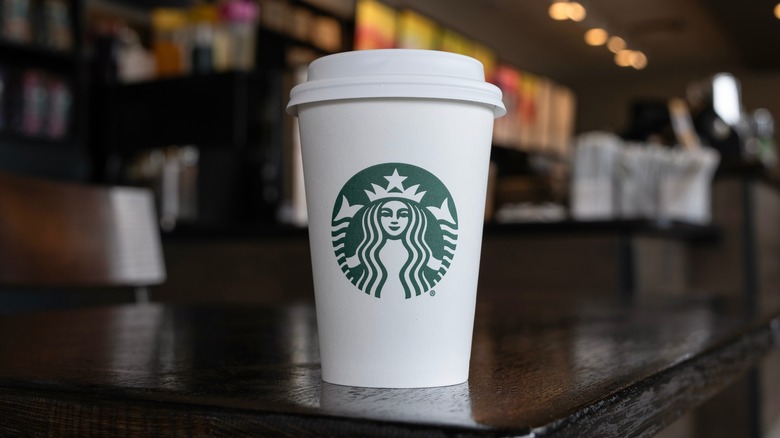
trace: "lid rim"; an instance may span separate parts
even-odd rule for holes
[[[287,112],[295,117],[299,105],[321,101],[372,98],[426,98],[474,102],[494,107],[494,117],[499,118],[507,113],[501,98],[502,94],[499,88],[490,83],[453,77],[448,77],[443,81],[441,76],[425,75],[374,75],[370,77],[356,77],[325,79],[302,83],[294,87],[291,91]]]
[[[379,97],[375,96],[347,97],[335,97],[327,99],[314,99],[310,101],[302,102],[292,105],[288,105],[286,112],[291,115],[297,117],[299,111],[299,107],[309,104],[340,101],[345,100],[391,99],[409,99],[434,100],[439,101],[446,100],[466,103],[488,107],[491,107],[495,118],[500,118],[507,114],[504,105],[499,106],[484,101],[459,97],[425,95],[427,96],[415,95],[393,95],[391,96],[383,96]]]
[[[502,92],[498,87],[485,81],[483,64],[472,57],[441,51],[409,49],[381,49],[337,53],[314,60],[309,66],[307,81],[296,86],[291,90],[287,113],[297,116],[297,107],[302,104],[324,101],[369,98],[432,98],[472,102],[492,106],[495,118],[503,116],[506,112],[502,99]]]

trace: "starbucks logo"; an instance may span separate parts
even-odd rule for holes
[[[337,262],[349,281],[367,294],[380,298],[385,291],[402,290],[406,299],[429,292],[447,272],[455,252],[458,226],[456,209],[448,190],[437,177],[420,167],[401,163],[389,163],[372,166],[359,172],[344,185],[334,205],[332,223],[332,237]]]

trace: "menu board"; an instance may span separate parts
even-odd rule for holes
[[[552,135],[550,131],[550,120],[552,116],[552,94],[554,86],[553,82],[546,78],[538,77],[536,84],[535,116],[531,124],[531,139],[529,144],[536,147],[539,151],[550,152],[550,144]]]
[[[407,9],[398,11],[375,0],[358,0],[356,7],[355,49],[403,48],[441,50],[473,57],[483,64],[485,71],[485,78],[499,87],[502,91],[507,113],[504,117],[495,120],[493,144],[509,148],[563,155],[568,153],[574,130],[576,100],[573,92],[549,79],[498,62],[496,53],[489,48],[415,11]]]
[[[492,82],[500,88],[502,92],[502,99],[507,111],[505,116],[495,120],[493,139],[494,143],[504,146],[510,147],[515,145],[516,133],[516,126],[518,99],[518,88],[520,79],[520,75],[519,71],[508,65],[503,64],[496,67]]]
[[[473,42],[462,35],[449,29],[444,29],[442,32],[441,44],[440,45],[440,50],[470,56],[473,51]]]
[[[574,133],[574,120],[576,101],[573,92],[549,79],[524,72],[505,64],[498,64],[490,80],[501,89],[507,112],[505,116],[496,120],[494,127],[493,143],[508,148],[564,155],[569,151],[571,137]]]
[[[439,48],[440,31],[435,22],[420,14],[410,10],[404,10],[399,14],[398,19],[397,47],[411,49],[424,49],[431,50]]]
[[[551,95],[551,104],[549,130],[551,137],[549,147],[550,152],[560,155],[567,155],[571,148],[571,140],[574,134],[575,117],[576,109],[576,100],[574,92],[570,89],[559,85],[553,88]]]
[[[493,77],[497,61],[497,57],[494,51],[483,45],[478,43],[473,43],[471,56],[478,60],[483,64],[485,72],[485,76],[488,80]]]
[[[397,14],[395,10],[379,2],[372,0],[359,0],[356,5],[355,49],[359,50],[393,48],[396,47],[396,19]]]

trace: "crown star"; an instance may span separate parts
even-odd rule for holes
[[[403,182],[408,177],[400,175],[395,168],[393,174],[384,177],[388,182],[387,188],[383,188],[376,184],[371,183],[373,191],[365,190],[365,192],[368,197],[369,201],[373,202],[377,200],[389,198],[398,198],[407,199],[419,203],[427,192],[418,192],[419,184],[404,189]]]
[[[399,174],[396,168],[391,176],[383,176],[388,182],[387,190],[388,192],[393,189],[397,189],[402,192],[404,191],[403,186],[403,181],[408,178]]]

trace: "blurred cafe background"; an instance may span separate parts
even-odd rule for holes
[[[155,232],[160,232],[166,279],[144,292],[150,301],[207,304],[263,304],[313,301],[297,123],[284,110],[291,86],[305,80],[307,63],[326,54],[355,49],[416,48],[450,51],[475,57],[484,64],[487,79],[501,88],[508,114],[495,123],[479,292],[481,302],[504,302],[554,297],[557,301],[639,303],[665,298],[723,299],[749,312],[780,305],[780,184],[775,124],[780,112],[780,5],[771,0],[482,0],[0,0],[0,172],[57,182],[149,188],[154,193]],[[0,289],[0,312],[132,302],[138,295],[40,291],[34,295],[7,286]],[[761,402],[747,413],[726,407],[735,422],[758,418],[763,436],[780,437],[780,352],[761,363]],[[686,416],[662,433],[671,436],[715,436]],[[745,390],[741,382],[728,389],[733,393]]]

